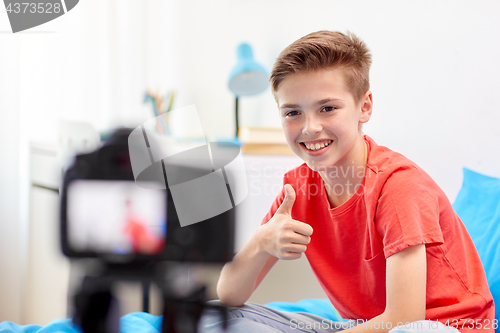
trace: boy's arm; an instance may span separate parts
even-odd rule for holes
[[[386,332],[390,329],[403,324],[425,319],[426,301],[426,280],[427,276],[426,263],[426,253],[425,244],[411,246],[387,258],[386,265],[386,308],[383,313],[362,324],[345,331],[346,333],[357,332]]]
[[[255,243],[259,240],[255,237],[252,238],[235,256],[232,261],[223,267],[217,286],[217,293],[221,302],[230,306],[240,306],[245,303],[266,275],[279,259],[266,252],[259,251],[259,246]]]
[[[292,219],[291,213],[295,198],[295,193],[292,186],[287,184],[285,188],[285,199],[272,218],[265,224],[260,226],[248,242],[235,256],[232,261],[226,264],[222,270],[217,287],[217,293],[221,302],[230,306],[240,306],[245,303],[269,271],[279,259],[299,259],[307,248],[313,229],[308,224]]]
[[[387,258],[386,271],[386,295],[387,301],[385,312],[389,314],[391,318],[397,319],[403,323],[416,321],[425,319],[426,303],[426,283],[427,277],[426,248],[426,244],[419,244],[405,249]]]

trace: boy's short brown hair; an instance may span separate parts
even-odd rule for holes
[[[340,32],[336,32],[323,30],[309,34],[301,38],[294,42],[282,51],[274,64],[270,78],[271,86],[274,97],[277,99],[276,94],[281,83],[288,75],[302,72],[311,71],[328,68],[338,68],[342,70],[345,83],[353,95],[356,102],[360,101],[364,95],[369,89],[369,71],[371,63],[371,55],[365,43],[351,33],[344,34]]]

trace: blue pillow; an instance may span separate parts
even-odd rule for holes
[[[495,317],[500,320],[500,179],[483,175],[468,169],[464,167],[463,172],[464,177],[462,187],[453,205],[455,210],[467,229],[477,249],[485,270],[489,286],[495,302]]]

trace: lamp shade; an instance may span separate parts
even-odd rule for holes
[[[258,63],[253,58],[253,54],[251,46],[246,43],[241,43],[237,49],[237,63],[230,73],[229,80],[229,89],[237,96],[247,96],[256,94],[266,89],[269,83],[268,80],[269,79],[268,74],[264,67]]]

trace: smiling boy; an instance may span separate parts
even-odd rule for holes
[[[433,321],[432,331],[494,332],[494,304],[480,259],[468,234],[444,193],[428,174],[407,158],[378,144],[362,132],[362,125],[371,118],[373,101],[369,86],[370,53],[363,42],[353,35],[320,30],[295,41],[282,52],[276,61],[270,79],[288,145],[305,163],[284,175],[284,187],[260,226],[250,240],[221,272],[217,290],[221,302],[231,306],[231,332],[298,332],[331,332],[338,329],[315,324],[323,321],[314,315],[279,312],[246,302],[278,259],[296,259],[305,254],[319,282],[332,303],[344,318],[365,321],[361,326],[344,325],[343,329],[364,332],[372,331],[383,332],[404,323],[421,323],[410,327],[416,331],[425,329],[420,321],[425,319]],[[290,326],[290,322],[304,324]]]

